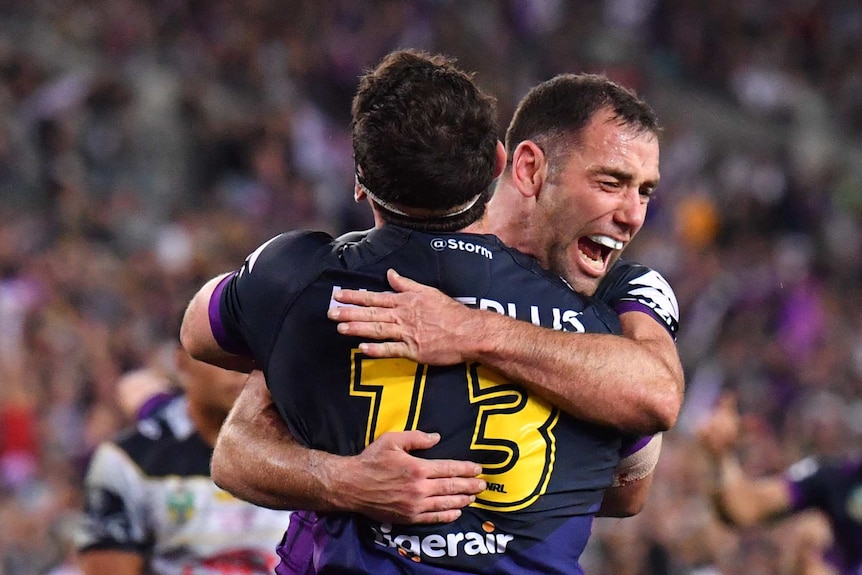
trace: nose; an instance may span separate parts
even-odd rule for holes
[[[620,203],[615,213],[615,221],[621,226],[629,229],[633,237],[644,224],[647,210],[647,203],[636,188],[629,188],[620,198]]]

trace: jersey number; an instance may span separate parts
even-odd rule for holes
[[[519,386],[513,385],[496,372],[477,364],[468,364],[465,369],[465,383],[470,403],[478,409],[469,449],[485,455],[476,459],[495,461],[483,465],[483,477],[490,487],[478,496],[474,506],[489,509],[513,511],[527,507],[545,491],[554,467],[556,442],[553,430],[559,418],[559,411],[543,400],[533,397]],[[370,403],[365,440],[366,446],[385,432],[417,429],[427,377],[428,367],[402,358],[370,358],[354,350],[352,360],[351,395],[369,398]]]

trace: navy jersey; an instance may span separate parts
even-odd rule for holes
[[[90,463],[85,482],[85,513],[75,535],[76,545],[80,552],[95,550],[114,550],[138,553],[146,559],[146,572],[162,575],[215,575],[229,573],[260,575],[271,574],[278,560],[271,543],[282,532],[291,513],[261,508],[236,498],[216,486],[211,480],[209,470],[212,449],[197,433],[188,415],[186,398],[179,396],[115,441],[102,443]]]
[[[831,524],[835,539],[836,562],[846,575],[862,575],[862,549],[859,544],[862,540],[862,459],[857,458],[820,464],[815,458],[807,458],[790,467],[785,475],[792,498],[792,511],[799,511],[809,508],[816,508],[825,513]]]
[[[488,487],[455,523],[433,526],[406,526],[385,524],[346,514],[324,514],[314,526],[318,568],[325,572],[351,573],[450,572],[497,573],[577,573],[579,556],[589,536],[591,521],[618,462],[621,439],[617,431],[576,420],[483,365],[424,366],[399,358],[375,359],[364,356],[356,349],[361,340],[337,334],[336,323],[326,318],[335,288],[388,290],[385,273],[390,267],[415,280],[438,288],[469,306],[491,310],[560,331],[620,333],[617,316],[606,305],[577,295],[559,278],[542,270],[534,260],[505,246],[494,235],[422,233],[385,225],[356,242],[338,242],[323,233],[299,232],[280,235],[256,250],[238,273],[221,283],[214,293],[211,310],[212,330],[225,349],[247,349],[263,368],[275,403],[294,435],[308,446],[343,455],[357,454],[384,432],[417,429],[441,432],[441,443],[424,453],[425,457],[468,459],[481,463]]]

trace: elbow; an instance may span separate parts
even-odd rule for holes
[[[651,423],[654,428],[650,433],[664,432],[672,428],[677,422],[683,401],[682,393],[679,390],[683,387],[674,382],[672,386],[667,384],[660,386],[656,386],[657,389],[662,389],[662,391],[657,393],[652,393],[646,400],[646,410],[650,415]]]
[[[682,404],[682,400],[678,393],[651,393],[640,397],[640,402],[633,404],[638,412],[632,412],[633,419],[631,425],[617,425],[621,430],[638,435],[652,435],[668,431],[676,424]]]
[[[213,453],[210,466],[211,479],[218,487],[230,493],[236,495],[235,487],[233,483],[234,474],[232,472],[229,458],[222,456],[222,450],[218,449],[218,443]]]
[[[663,432],[672,428],[677,422],[682,403],[682,398],[676,393],[666,395],[660,399],[654,407],[654,422],[657,432]]]

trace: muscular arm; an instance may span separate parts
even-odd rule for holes
[[[485,482],[476,477],[482,468],[473,462],[422,459],[409,455],[409,450],[430,448],[439,440],[439,436],[418,431],[385,434],[356,456],[338,456],[301,446],[292,436],[276,410],[261,372],[253,372],[223,426],[215,447],[212,463],[212,476],[216,484],[243,499],[262,506],[281,509],[306,509],[316,511],[348,511],[362,513],[378,520],[402,523],[433,523],[453,521],[459,517],[463,508],[485,489]]]
[[[648,315],[638,312],[625,313],[620,317],[625,337],[603,334],[574,334],[550,330],[492,312],[467,308],[439,291],[389,271],[389,282],[399,294],[344,290],[334,296],[341,303],[372,307],[333,307],[329,317],[339,322],[338,330],[344,334],[389,341],[362,344],[360,350],[374,357],[406,357],[423,364],[445,365],[475,360],[496,369],[578,418],[600,424],[609,425],[630,433],[650,434],[668,429],[675,423],[682,402],[684,377],[674,342],[666,329]]]

